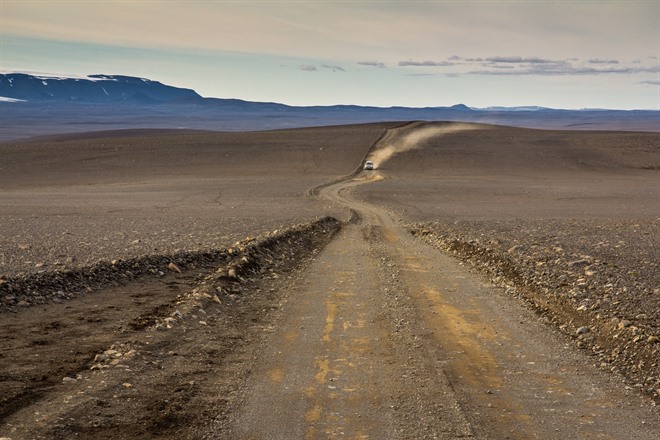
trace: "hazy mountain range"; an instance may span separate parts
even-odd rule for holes
[[[634,110],[630,111],[597,109],[563,110],[532,106],[522,107],[495,107],[476,109],[460,104],[449,107],[412,108],[408,107],[375,107],[351,105],[317,106],[300,107],[268,102],[254,102],[237,99],[204,98],[193,90],[166,85],[149,79],[117,75],[94,75],[76,78],[33,75],[21,73],[0,74],[0,141],[47,134],[131,128],[180,128],[229,131],[238,130],[254,130],[381,121],[438,120],[475,122],[538,128],[660,131],[660,110]]]

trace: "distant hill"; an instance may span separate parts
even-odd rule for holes
[[[0,96],[20,100],[34,102],[130,102],[154,104],[189,98],[202,98],[193,90],[165,85],[159,82],[147,79],[128,76],[114,75],[91,75],[85,78],[77,78],[38,76],[19,73],[0,74]]]
[[[33,136],[124,129],[183,129],[225,131],[247,131],[364,123],[420,120],[425,121],[458,121],[522,127],[573,130],[612,130],[660,132],[660,110],[634,110],[630,111],[593,109],[575,110],[550,109],[538,106],[474,108],[461,104],[445,107],[381,107],[350,105],[310,106],[294,106],[271,102],[255,102],[230,98],[204,98],[193,90],[169,86],[149,79],[116,75],[92,75],[81,78],[66,78],[13,73],[0,75],[0,142]]]

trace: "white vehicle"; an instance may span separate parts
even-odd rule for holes
[[[372,161],[366,161],[364,165],[364,170],[372,170],[374,169],[374,165]]]

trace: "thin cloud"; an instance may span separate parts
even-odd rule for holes
[[[334,72],[338,71],[345,72],[345,69],[339,66],[333,65],[322,64],[321,67],[321,68],[328,69],[332,70]]]
[[[555,60],[534,56],[525,57],[517,56],[494,56],[483,58],[464,58],[454,55],[451,60],[463,60],[455,65],[473,66],[473,70],[465,72],[451,72],[455,75],[487,75],[518,76],[569,76],[592,75],[620,75],[646,73],[656,73],[660,71],[660,66],[642,66],[634,62],[628,66],[620,65],[620,61],[613,59],[607,59],[593,58],[582,61],[576,58],[571,58],[564,60]]]
[[[648,80],[646,81],[641,81],[640,84],[649,85],[651,85],[660,86],[660,80]]]
[[[550,64],[555,63],[558,61],[533,57],[524,57],[514,56],[508,57],[497,56],[485,58],[485,61],[493,63],[515,63],[538,64]]]
[[[569,63],[561,63],[563,64],[544,66],[534,66],[522,69],[504,70],[488,70],[490,69],[475,70],[467,73],[474,75],[500,75],[523,76],[528,75],[551,76],[568,76],[617,74],[619,75],[643,73],[653,73],[660,72],[660,66],[644,67],[613,67],[605,68],[583,67],[577,67],[573,66]]]
[[[356,64],[360,65],[369,66],[381,68],[385,68],[386,67],[385,63],[381,62],[373,61],[363,61]]]
[[[589,58],[588,63],[593,64],[619,64],[619,61],[617,60],[613,60],[595,59],[590,59]]]
[[[432,61],[400,61],[397,66],[404,67],[412,66],[423,67],[444,67],[453,66],[456,64],[451,62],[445,61],[438,62]]]
[[[308,65],[304,64],[299,66],[300,70],[311,72],[316,71],[318,70],[316,66],[314,65]]]

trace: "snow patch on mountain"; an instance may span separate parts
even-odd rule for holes
[[[21,102],[26,102],[25,100],[17,99],[6,97],[0,96],[0,102],[8,102],[12,103]]]

